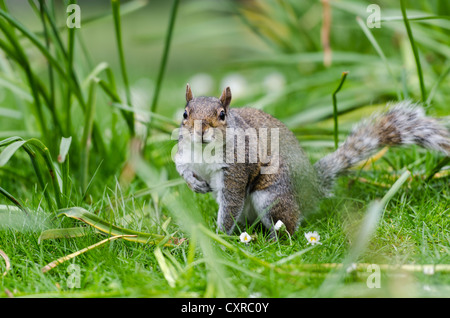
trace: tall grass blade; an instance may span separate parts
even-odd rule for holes
[[[157,244],[166,238],[164,235],[152,234],[135,231],[118,227],[102,219],[96,215],[91,213],[84,209],[79,207],[74,207],[60,210],[58,215],[64,215],[71,218],[76,219],[85,223],[91,226],[104,233],[111,235],[134,235],[131,237],[124,237],[124,239],[129,240],[135,242],[147,244]],[[172,236],[164,246],[173,246],[181,244],[184,240],[173,237]]]
[[[120,6],[120,0],[111,0],[114,24],[115,28],[115,32],[119,57],[120,66],[123,80],[125,89],[126,99],[128,105],[133,105],[130,87],[127,72],[124,53],[122,39],[121,27]],[[134,135],[135,131],[134,125],[129,126],[131,134]],[[132,118],[132,114],[127,112],[127,116]],[[130,121],[130,118],[127,119]]]
[[[414,39],[410,25],[407,15],[405,6],[405,2],[404,0],[400,0],[400,6],[405,26],[411,46],[413,53],[416,65],[419,80],[422,99],[424,103],[427,99],[424,81],[422,70],[419,53],[415,43]]]
[[[47,272],[68,260],[69,260],[86,252],[96,248],[110,241],[120,238],[126,238],[133,237],[133,235],[117,235],[108,238],[90,246],[76,252],[60,258],[48,264],[41,269],[42,273],[46,273]]]
[[[430,106],[433,99],[440,85],[444,80],[450,72],[450,63],[447,63],[447,65],[445,69],[442,72],[439,77],[436,81],[431,89],[427,99],[426,101],[426,105],[429,106]]]
[[[397,92],[397,99],[400,100],[402,99],[401,92],[398,86],[398,82],[392,70],[382,49],[373,35],[367,26],[358,15],[356,19],[358,24],[363,31],[366,36],[373,47],[382,60],[385,65],[388,72],[392,78],[397,88],[396,90]]]
[[[337,98],[336,96],[338,92],[339,92],[343,85],[348,74],[348,72],[346,71],[342,73],[340,82],[338,86],[335,91],[334,91],[332,96],[333,106],[334,129],[334,137],[335,149],[339,148],[338,147],[339,140],[338,136],[339,132],[338,123],[338,117]]]
[[[164,47],[157,78],[155,89],[153,96],[152,102],[149,110],[153,113],[157,112],[156,111],[159,95],[161,88],[164,75],[166,68],[168,58],[173,31],[175,23],[179,1],[180,0],[173,0],[173,2],[170,17],[164,45]],[[150,126],[150,120],[147,126],[147,136]]]
[[[89,156],[92,144],[92,134],[93,130],[94,118],[96,106],[96,98],[97,82],[95,79],[91,81],[89,88],[89,94],[87,106],[85,113],[85,120],[83,134],[81,142],[81,183],[82,191],[85,192],[87,188],[88,181],[89,163]]]

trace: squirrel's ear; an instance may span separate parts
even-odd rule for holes
[[[187,84],[186,89],[186,100],[187,102],[191,101],[194,97],[191,89],[189,84]]]
[[[232,96],[231,93],[230,87],[226,87],[223,91],[221,97],[220,96],[220,101],[224,107],[228,107],[230,104]]]

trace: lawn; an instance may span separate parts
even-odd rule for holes
[[[193,193],[178,175],[172,157],[176,144],[171,132],[179,126],[184,109],[186,83],[190,83],[195,95],[218,96],[228,84],[233,92],[232,107],[250,106],[266,111],[283,121],[295,134],[313,163],[334,150],[335,142],[343,142],[353,125],[391,101],[407,99],[423,103],[427,114],[450,120],[450,37],[450,4],[445,1],[271,1],[209,1],[205,0],[163,1],[0,1],[0,297],[177,297],[197,298],[236,297],[249,298],[336,297],[447,297],[450,293],[450,168],[448,158],[418,147],[384,149],[372,161],[363,163],[337,182],[333,197],[324,199],[314,214],[307,215],[296,234],[273,241],[259,223],[239,227],[253,237],[249,243],[242,243],[238,235],[230,236],[216,233],[217,204],[210,194]],[[69,4],[79,4],[81,28],[69,28],[66,23],[73,11],[65,12]],[[309,244],[305,234],[316,231],[322,244]],[[369,21],[379,8],[381,23],[375,28]],[[342,83],[343,72],[349,72]]]

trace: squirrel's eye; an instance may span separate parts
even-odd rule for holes
[[[184,115],[183,113],[183,118],[186,119],[187,119],[188,115],[187,111],[185,109]]]
[[[222,110],[219,115],[219,119],[223,121],[224,119],[225,121],[225,112]]]

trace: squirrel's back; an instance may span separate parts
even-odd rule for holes
[[[241,119],[247,126],[257,130],[266,128],[269,132],[273,129],[277,129],[278,131],[280,160],[282,164],[286,164],[292,171],[292,173],[301,169],[306,173],[305,169],[309,170],[310,165],[312,167],[306,153],[300,145],[298,140],[289,128],[279,120],[271,115],[259,109],[243,107],[245,108],[232,108],[231,112],[236,120],[240,121]],[[242,122],[238,125],[242,127],[243,123]],[[270,145],[270,139],[269,141],[269,147]]]

